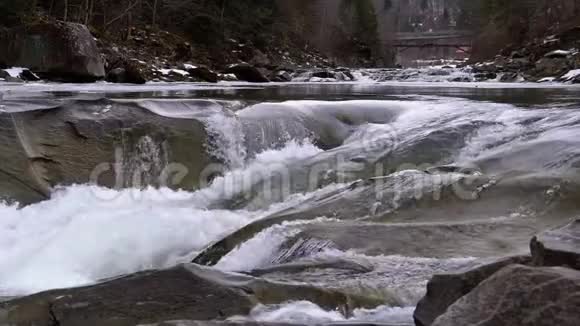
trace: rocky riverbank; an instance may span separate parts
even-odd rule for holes
[[[286,82],[298,77],[303,81],[312,79],[345,81],[354,79],[349,70],[344,68],[338,69],[332,61],[315,50],[287,48],[277,48],[264,52],[253,45],[232,39],[227,40],[224,51],[219,57],[203,48],[196,48],[179,36],[162,30],[150,28],[133,28],[130,38],[122,41],[94,37],[86,26],[79,24],[54,21],[44,21],[25,28],[13,28],[0,31],[0,44],[6,44],[0,51],[0,74],[0,78],[9,82],[21,82],[41,80],[63,82],[90,82],[100,80],[116,83],[142,84],[148,82],[207,82],[214,83],[219,81],[276,82]],[[26,67],[26,69],[8,69],[12,67]]]
[[[476,268],[467,272],[442,275],[436,275],[427,286],[427,294],[418,305],[414,315],[416,326],[445,326],[478,324],[483,326],[520,325],[577,325],[580,316],[578,310],[580,303],[580,220],[576,220],[568,225],[541,233],[531,240],[531,256],[512,257]]]
[[[555,81],[559,82],[580,83],[580,25],[562,32],[529,42],[522,46],[510,45],[503,49],[492,61],[472,63],[473,71],[477,77],[483,80],[498,78],[502,81],[509,82],[519,81],[540,82],[550,82]]]

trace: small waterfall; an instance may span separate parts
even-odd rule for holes
[[[124,148],[123,160],[122,167],[123,174],[122,176],[124,185],[130,187],[136,187],[140,188],[151,185],[155,186],[159,186],[160,182],[159,178],[161,177],[163,170],[167,167],[169,159],[167,144],[164,142],[155,141],[151,136],[147,135],[139,138],[134,145],[129,145],[130,148]]]

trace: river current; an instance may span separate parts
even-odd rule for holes
[[[91,183],[52,186],[50,198],[24,206],[7,199],[0,207],[0,296],[18,296],[45,290],[91,284],[107,278],[149,269],[164,268],[192,260],[231,272],[256,271],[271,279],[306,283],[384,298],[385,305],[370,310],[360,309],[348,318],[335,311],[325,311],[311,302],[294,302],[273,306],[257,306],[249,316],[231,316],[232,320],[285,321],[292,323],[339,321],[383,321],[411,325],[413,308],[425,292],[426,281],[435,273],[456,271],[486,259],[525,252],[532,234],[578,216],[580,205],[580,87],[567,85],[476,83],[388,83],[358,82],[317,84],[306,83],[254,85],[246,84],[149,84],[145,86],[33,84],[23,86],[0,84],[0,107],[4,119],[21,112],[73,105],[104,115],[119,103],[135,103],[151,114],[171,119],[198,119],[211,136],[204,148],[225,167],[196,189],[173,189],[144,182],[113,188]],[[135,144],[140,156],[126,164],[149,163],[161,170],[169,165],[164,152],[172,152],[145,135],[142,142]],[[311,263],[339,262],[339,267],[305,269],[291,272],[270,268],[306,262]],[[207,248],[232,234],[234,245],[218,255],[204,255]],[[271,221],[250,232],[243,227],[261,221]]]

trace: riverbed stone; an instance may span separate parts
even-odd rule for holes
[[[88,29],[85,25],[65,22],[44,22],[24,27],[18,27],[0,32],[0,61],[8,65],[19,67],[26,67],[43,78],[54,80],[72,82],[91,82],[105,77],[104,65],[95,41]]]
[[[262,71],[254,66],[246,63],[241,63],[239,64],[235,64],[228,67],[224,72],[226,74],[234,74],[239,80],[244,81],[255,83],[265,83],[270,81]]]
[[[217,83],[218,81],[218,74],[215,72],[204,66],[190,66],[192,65],[188,66],[186,70],[190,75],[192,77],[200,79],[207,82],[213,83]]]
[[[154,101],[126,101],[92,100],[70,101],[35,100],[25,101],[4,101],[7,109],[17,111],[0,113],[0,117],[5,116],[10,118],[0,120],[0,144],[3,149],[0,155],[0,197],[5,200],[28,204],[49,198],[55,186],[92,183],[118,189],[127,187],[164,186],[176,189],[196,189],[200,183],[201,171],[211,163],[219,163],[218,159],[210,156],[206,148],[209,138],[205,124],[193,114],[189,117],[174,117],[162,114],[164,104]],[[198,101],[194,103],[181,103],[183,107],[190,105],[216,105],[215,102]]]
[[[427,293],[418,304],[414,314],[415,324],[418,326],[431,326],[437,318],[446,312],[449,306],[461,298],[469,293],[482,282],[495,273],[505,267],[512,264],[531,264],[531,257],[527,256],[515,256],[493,261],[482,262],[478,267],[465,271],[460,271],[456,273],[435,275],[428,283],[427,288]]]
[[[478,325],[483,326],[509,326],[518,325],[541,326],[577,326],[580,318],[580,272],[562,267],[537,268],[521,265],[511,265],[501,270],[480,284],[472,291],[451,305],[444,314],[432,324],[436,326]]]
[[[139,324],[158,323],[169,320],[222,320],[235,315],[247,315],[256,304],[279,304],[289,301],[308,300],[327,310],[338,310],[348,315],[354,304],[350,297],[336,291],[319,289],[313,286],[275,282],[239,274],[223,272],[190,264],[187,264],[164,270],[146,271],[110,280],[94,285],[76,288],[49,291],[6,302],[0,304],[0,324],[16,326],[43,325],[76,326],[133,326]]]
[[[580,218],[566,225],[552,230],[546,231],[533,238],[530,245],[534,263],[539,266],[565,266],[580,270]]]

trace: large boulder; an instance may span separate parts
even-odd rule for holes
[[[216,101],[185,101],[177,103],[160,101],[116,101],[102,100],[65,102],[46,100],[8,100],[3,102],[6,111],[0,114],[0,145],[2,149],[0,156],[0,198],[8,200],[14,200],[24,204],[32,203],[50,197],[53,186],[92,183],[115,188],[153,186],[165,186],[177,189],[195,189],[199,187],[201,171],[210,164],[221,162],[209,154],[207,148],[210,137],[206,128],[207,109],[226,110]]]
[[[539,78],[550,77],[554,77],[559,76],[565,73],[569,70],[568,60],[565,58],[555,57],[557,58],[543,58],[536,62],[535,67],[531,72],[535,77]]]
[[[439,317],[432,325],[439,326],[475,325],[482,326],[511,326],[516,325],[539,326],[577,326],[580,319],[580,272],[560,267],[544,268],[536,268],[520,265],[511,265],[498,272],[477,286],[473,291],[457,301],[447,309],[446,313]]]
[[[246,63],[242,63],[238,64],[235,64],[228,67],[224,72],[226,74],[234,74],[239,80],[244,81],[255,83],[264,83],[270,81],[262,71],[254,66]]]
[[[256,304],[279,304],[289,301],[308,300],[327,310],[339,310],[347,316],[356,304],[352,298],[337,291],[320,289],[312,286],[268,281],[264,279],[238,274],[225,273],[191,264],[187,264],[164,270],[141,272],[90,286],[44,292],[10,301],[0,303],[0,325],[25,326],[34,325],[85,326],[133,326],[139,324],[157,323],[169,320],[222,320],[235,315],[247,315]]]
[[[114,83],[144,84],[148,81],[145,73],[143,67],[140,67],[139,63],[131,60],[126,60],[119,67],[112,69],[108,72],[106,77],[106,81]]]
[[[565,226],[544,232],[533,238],[530,245],[534,264],[541,266],[566,266],[580,270],[580,218]]]
[[[532,259],[528,256],[516,256],[495,261],[482,263],[479,267],[466,271],[460,271],[456,273],[436,275],[430,280],[427,286],[427,292],[424,298],[418,304],[414,314],[415,322],[417,326],[430,326],[437,318],[445,313],[449,306],[461,298],[469,293],[482,282],[501,269],[512,264],[529,264]]]
[[[105,71],[99,50],[93,37],[86,26],[80,24],[60,22],[53,22],[49,23],[39,23],[35,25],[15,28],[0,32],[0,61],[11,66],[26,67],[43,78],[71,82],[91,82],[105,77]]]
[[[185,65],[186,70],[190,75],[190,76],[201,80],[204,81],[212,83],[217,83],[219,79],[218,78],[218,74],[215,72],[204,66]]]

